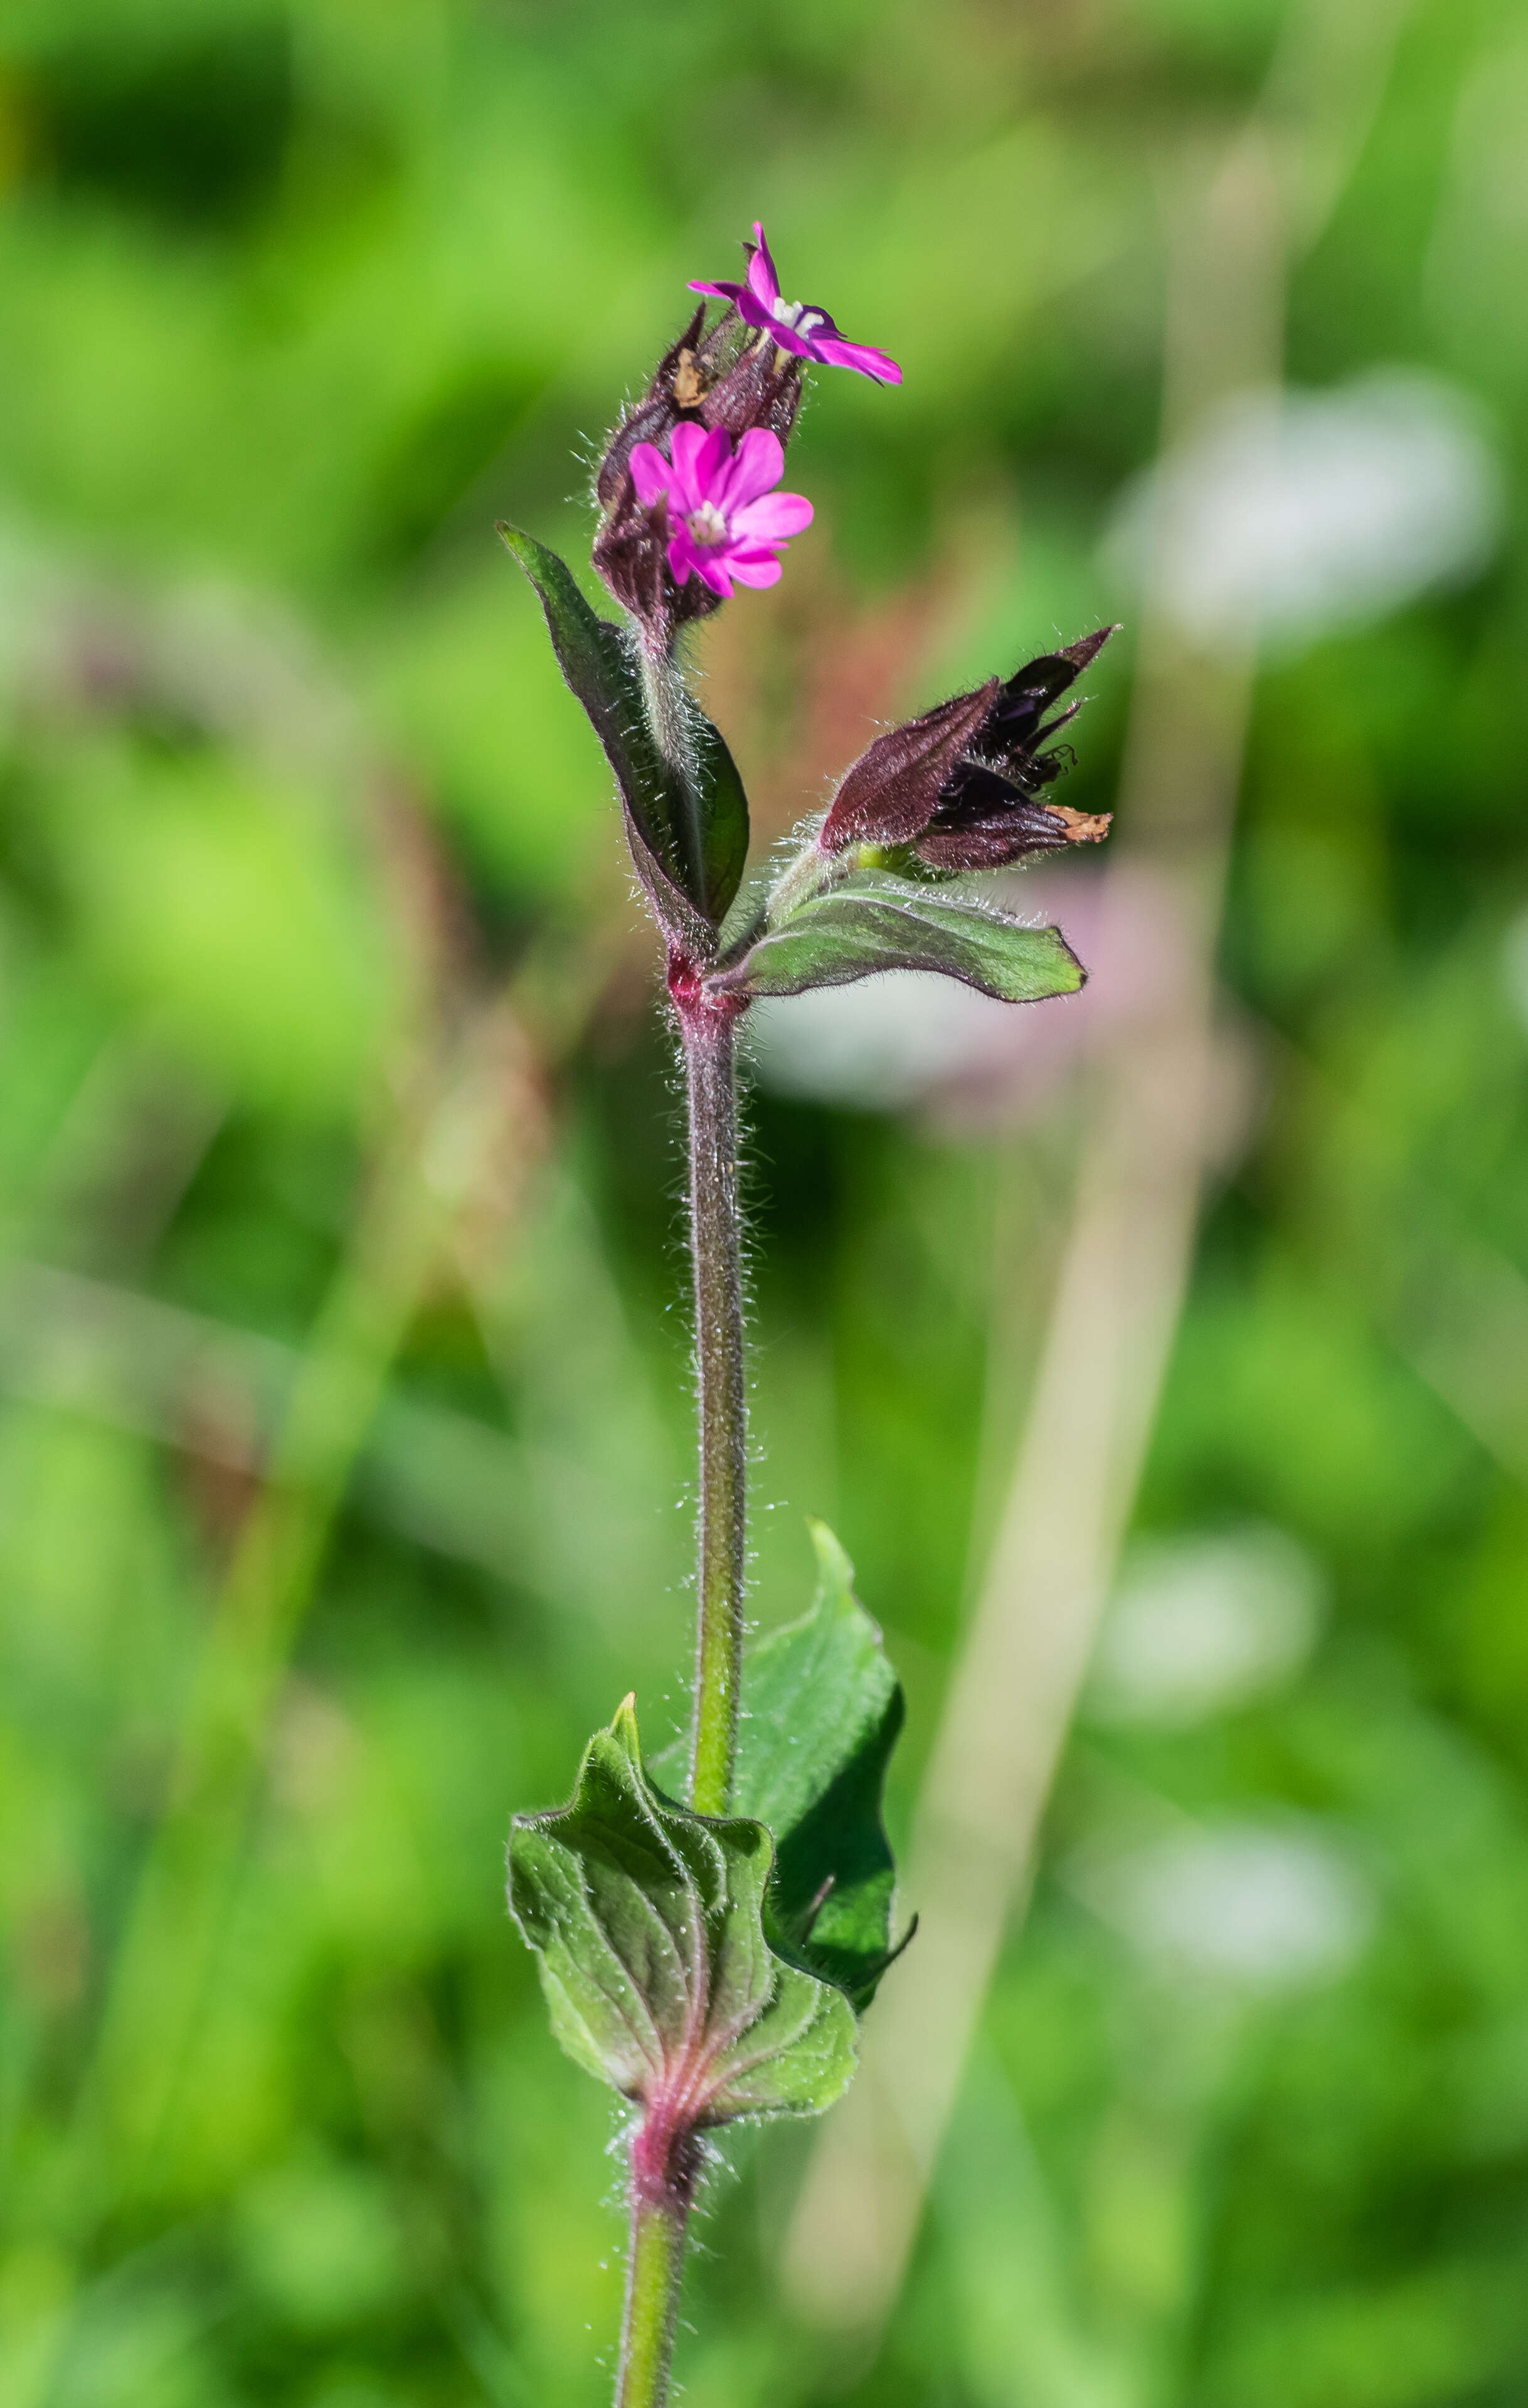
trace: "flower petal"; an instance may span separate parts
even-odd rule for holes
[[[733,463],[732,440],[727,429],[718,425],[708,430],[704,445],[696,456],[695,476],[703,501],[709,499],[725,512]]]
[[[697,509],[708,496],[708,483],[700,464],[714,433],[690,421],[683,421],[674,426],[670,439],[672,468],[671,491],[676,507],[685,516]],[[724,445],[728,440],[723,433]]]
[[[806,496],[791,494],[777,494],[752,501],[740,510],[734,507],[728,515],[735,540],[745,545],[782,543],[802,531],[814,522],[814,507]]]
[[[749,286],[767,312],[772,312],[772,306],[780,296],[780,285],[761,222],[756,222],[753,230],[757,248],[751,254],[746,273]]]
[[[634,447],[629,459],[629,466],[639,500],[645,507],[652,507],[669,489],[674,473],[670,462],[654,444],[643,442]]]
[[[737,282],[690,280],[687,289],[699,293],[726,298],[736,304],[742,298],[745,288]]]
[[[887,354],[873,348],[853,343],[835,336],[815,337],[812,346],[813,355],[827,364],[848,367],[886,384],[900,385],[903,374],[899,365]]]
[[[703,582],[714,592],[725,598],[731,596],[732,584],[728,570],[735,569],[735,565],[725,552],[718,550],[698,550],[694,556],[697,572]]]
[[[752,427],[742,437],[727,484],[726,506],[730,514],[758,499],[779,482],[785,468],[785,452],[777,436],[768,428]]]
[[[727,566],[736,581],[748,587],[760,588],[771,586],[779,581],[783,573],[779,560],[771,553],[750,553],[742,555],[730,552],[727,555]]]
[[[681,524],[671,536],[668,547],[669,566],[676,583],[683,585],[698,564],[696,549],[687,526]]]

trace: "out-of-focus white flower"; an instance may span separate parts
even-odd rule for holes
[[[1345,1849],[1324,1833],[1298,1825],[1247,1820],[1131,1846],[1097,1843],[1074,1855],[1065,1869],[1069,1884],[1090,1909],[1119,1931],[1162,1972],[1261,1990],[1287,1989],[1337,1978],[1354,1963],[1369,1939],[1376,1914],[1369,1885]]]
[[[1106,564],[1132,587],[1152,577],[1166,610],[1193,640],[1210,652],[1261,637],[1276,647],[1296,647],[1331,629],[1380,617],[1433,585],[1465,580],[1486,564],[1505,514],[1505,480],[1497,452],[1468,395],[1443,380],[1412,369],[1379,369],[1333,390],[1243,395],[1182,449],[1125,489],[1103,543]]]
[[[1123,1725],[1186,1727],[1246,1702],[1288,1680],[1303,1664],[1316,1637],[1324,1600],[1321,1573],[1306,1553],[1287,1534],[1263,1525],[1233,1532],[1150,1546],[1135,1556],[1103,1622],[1089,1678],[1088,1708],[1094,1719]]]
[[[986,996],[952,980],[918,972],[892,971],[848,985],[817,989],[791,998],[764,998],[748,1015],[752,1057],[761,1081],[775,1091],[859,1109],[894,1111],[915,1104],[948,1079],[964,1076],[982,1059],[1004,1059],[1011,1048],[1016,1007]],[[1026,1014],[1045,1008],[1029,1004]]]

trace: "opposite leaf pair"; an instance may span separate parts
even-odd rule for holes
[[[891,1958],[894,1867],[880,1817],[885,1768],[902,1719],[902,1698],[873,1624],[852,1594],[852,1569],[829,1531],[814,1525],[820,1586],[810,1612],[748,1652],[749,1716],[741,1732],[734,1814],[700,1817],[668,1794],[683,1776],[678,1756],[642,1764],[632,1700],[589,1743],[569,1806],[553,1813],[517,1816],[510,1843],[510,1904],[537,1959],[556,2038],[575,2060],[642,2107],[643,2161],[655,2184],[684,2187],[695,2173],[694,2135],[745,2116],[821,2111],[847,2086],[855,2062],[855,2025]]]

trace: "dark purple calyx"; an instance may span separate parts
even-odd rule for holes
[[[1038,799],[1069,763],[1070,748],[1045,749],[1081,706],[1074,701],[1047,720],[1046,713],[1095,657],[1114,630],[1111,626],[1030,662],[1006,681],[995,680],[878,738],[844,777],[818,838],[820,850],[833,855],[853,843],[910,847],[926,867],[948,874],[1002,867],[1026,855],[1103,839],[1110,815],[1079,813]]]
[[[836,854],[856,841],[886,845],[909,843],[928,825],[944,789],[987,722],[1002,691],[996,678],[974,692],[954,698],[876,738],[842,781],[818,838],[821,851]]]

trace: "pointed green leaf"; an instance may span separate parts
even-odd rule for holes
[[[853,1566],[828,1526],[812,1522],[819,1583],[812,1607],[799,1620],[749,1643],[744,1655],[735,1801],[739,1811],[768,1825],[776,1842],[775,1871],[766,1901],[765,1929],[775,1951],[844,1991],[858,2014],[870,2003],[881,1975],[911,1933],[892,1942],[896,1868],[880,1815],[887,1764],[905,1716],[901,1688],[883,1650],[879,1629],[853,1594]],[[681,1734],[648,1762],[648,1772],[670,1797],[682,1793],[687,1778],[688,1740]]]
[[[904,1718],[903,1694],[882,1647],[879,1629],[853,1594],[853,1567],[830,1529],[812,1524],[819,1568],[816,1598],[805,1616],[751,1646],[745,1660],[736,1790],[738,1810],[769,1825],[776,1839],[776,1866],[766,1921],[772,1940],[811,1971],[840,1986],[862,2013],[891,1956],[895,1868],[881,1817],[882,1792],[887,1761]]]
[[[745,869],[749,841],[749,817],[746,798],[739,772],[722,735],[709,718],[686,695],[685,710],[692,752],[692,782],[699,800],[702,909],[710,924],[718,929],[738,893]]]
[[[920,969],[952,976],[999,999],[1016,1003],[1077,991],[1087,975],[1056,927],[1031,927],[969,899],[951,899],[938,890],[883,874],[861,874],[800,906],[779,926],[759,938],[741,960],[714,975],[707,985],[719,992],[756,996],[786,996],[860,979],[889,968]]]
[[[855,2062],[854,2016],[838,1990],[771,1952],[761,1916],[774,1853],[769,1831],[757,1819],[699,1817],[661,1799],[643,1774],[631,1700],[626,1701],[610,1728],[591,1740],[567,1809],[515,1818],[510,1843],[510,1904],[537,1961],[555,2036],[570,2057],[628,2097],[649,2102],[683,2091],[686,2123],[703,2128],[745,2115],[819,2112],[846,2087]]]
[[[625,631],[595,614],[562,559],[526,533],[501,525],[503,540],[532,583],[541,602],[555,650],[568,684],[587,713],[618,781],[639,871],[664,928],[700,953],[714,950],[714,938],[742,882],[748,844],[748,807],[738,772],[721,734],[685,695],[675,695],[690,762],[684,777],[660,749],[652,733],[641,662]]]

